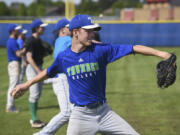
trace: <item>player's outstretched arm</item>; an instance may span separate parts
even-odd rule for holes
[[[46,79],[47,77],[47,72],[46,74],[47,70],[46,68],[45,70],[44,70],[41,72],[31,80],[28,81],[22,84],[17,85],[13,90],[12,89],[11,96],[15,97],[13,98],[18,98],[22,96],[23,94],[24,96],[24,94],[29,88],[29,87],[35,83],[37,83]]]
[[[147,55],[156,56],[160,57],[165,60],[169,58],[171,55],[170,53],[162,51],[152,48],[145,46],[140,45],[136,45],[134,46],[133,47],[133,51],[136,53]]]

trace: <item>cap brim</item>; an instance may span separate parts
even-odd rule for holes
[[[95,29],[93,30],[97,31],[101,30],[101,26],[98,24],[92,24],[94,25],[90,25],[81,27],[81,28],[86,29]]]
[[[65,26],[65,27],[69,27],[69,24],[68,24],[66,25]]]
[[[41,27],[45,27],[49,25],[45,23],[44,23],[39,26]]]
[[[22,34],[26,34],[27,32],[27,30],[23,30],[22,33]]]
[[[22,26],[17,26],[13,29],[18,30],[22,28]]]

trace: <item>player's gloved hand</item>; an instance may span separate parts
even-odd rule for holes
[[[15,97],[13,98],[18,98],[22,96],[23,94],[24,96],[24,93],[28,90],[29,86],[25,83],[24,84],[20,84],[15,87],[10,94],[11,94],[11,96]]]
[[[157,64],[156,68],[157,76],[157,81],[158,87],[162,88],[166,88],[174,83],[176,79],[176,68],[177,70],[176,61],[176,56],[177,55],[173,54],[166,60],[161,61]]]

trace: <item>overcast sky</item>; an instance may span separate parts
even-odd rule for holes
[[[28,5],[34,1],[35,0],[0,0],[1,1],[3,1],[9,6],[12,2],[16,2],[25,3],[23,4]],[[76,4],[79,4],[81,0],[74,0]],[[56,1],[58,0],[54,0],[52,1]],[[64,1],[66,0],[62,0]]]

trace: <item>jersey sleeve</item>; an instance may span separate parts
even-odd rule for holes
[[[56,76],[56,74],[61,73],[63,72],[62,61],[60,53],[58,56],[54,61],[52,65],[47,68],[47,76],[51,78]]]
[[[26,52],[32,52],[33,48],[33,45],[32,38],[30,38],[26,40]]]
[[[110,63],[120,58],[129,54],[133,53],[133,45],[129,44],[124,44],[120,45],[121,44],[117,45],[106,45],[105,50],[105,54],[107,62],[108,63]]]

